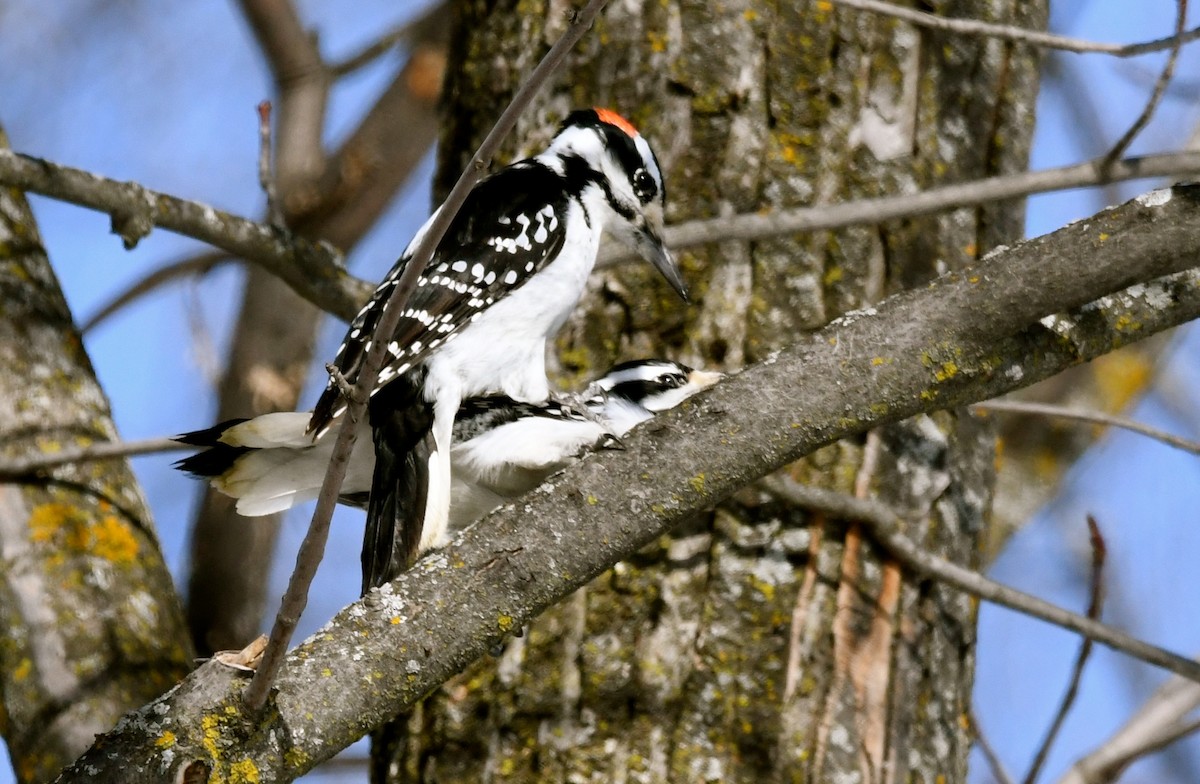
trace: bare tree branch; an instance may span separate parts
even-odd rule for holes
[[[665,234],[668,245],[677,248],[731,240],[754,240],[795,233],[841,228],[853,225],[871,224],[1007,199],[1018,198],[1041,192],[1082,187],[1124,180],[1200,173],[1200,152],[1186,152],[1128,158],[1114,164],[1107,172],[1103,170],[1103,158],[1071,166],[988,178],[965,183],[939,187],[918,193],[859,200],[842,204],[802,208],[765,214],[751,213],[713,219],[692,221],[668,227]],[[601,253],[599,266],[635,258],[622,249],[610,247]]]
[[[670,528],[758,478],[827,443],[923,412],[988,399],[1200,315],[1200,272],[1186,271],[1200,254],[1200,186],[1182,186],[1153,194],[996,254],[982,263],[833,322],[795,345],[731,378],[627,437],[624,451],[591,455],[518,503],[507,506],[343,611],[286,659],[267,712],[249,713],[241,701],[242,679],[208,664],[100,742],[60,777],[64,783],[105,775],[117,763],[126,782],[159,781],[197,760],[219,772],[253,765],[263,782],[300,774],[420,698],[533,616]],[[1200,681],[1200,665],[1059,609],[1040,608],[1042,617],[1089,631],[1099,639]],[[1010,605],[1022,606],[1014,593],[974,581],[954,564],[937,578]],[[905,551],[903,541],[882,540],[913,568],[933,575],[925,553]]]
[[[979,411],[990,411],[1049,416],[1115,427],[1137,433],[1190,453],[1200,455],[1200,443],[1167,432],[1124,417],[1111,415],[1100,412],[1076,409],[1050,404],[1012,400],[986,401],[973,405],[972,409]]]
[[[1060,780],[1058,784],[1106,784],[1116,780],[1127,767],[1133,762],[1198,729],[1198,720],[1188,720],[1187,716],[1200,704],[1200,684],[1179,676],[1166,681],[1125,724],[1090,753],[1076,762]]]
[[[900,19],[921,27],[969,35],[983,36],[1036,46],[1080,53],[1099,53],[1125,58],[1163,50],[1188,43],[1200,37],[1200,27],[1185,32],[1179,31],[1173,36],[1148,42],[1124,45],[1104,43],[1072,38],[1006,25],[994,24],[972,19],[949,18],[918,11],[880,0],[832,0],[838,5],[854,8]]]
[[[348,322],[369,297],[373,286],[348,274],[340,263],[340,256],[326,243],[315,244],[277,231],[270,227],[193,202],[32,157],[0,150],[0,183],[115,215],[125,215],[141,209],[149,223],[205,242],[264,267],[321,308]],[[1099,161],[1049,170],[996,177],[903,196],[861,200],[847,204],[688,222],[671,227],[665,232],[668,245],[677,248],[730,240],[752,240],[785,234],[869,224],[1051,190],[1072,188],[1112,181],[1200,173],[1200,151],[1128,158],[1115,163],[1107,174],[1099,172]],[[621,249],[602,250],[597,267],[632,258]]]
[[[984,757],[993,776],[999,784],[1015,784],[1015,780],[1007,770],[995,750],[990,743],[978,721],[978,718],[972,710],[969,714],[969,720],[975,740]]]
[[[439,2],[431,7],[420,17],[405,23],[382,35],[356,53],[330,66],[331,73],[336,77],[344,76],[366,66],[399,44],[432,37],[430,26],[444,26],[447,10],[447,3]]]
[[[203,204],[152,191],[135,183],[110,180],[91,173],[0,149],[0,183],[114,215],[114,225],[130,248],[155,225],[198,239],[232,255],[254,261],[275,274],[304,297],[344,320],[349,320],[370,295],[372,287],[346,273],[337,250],[326,243],[315,243]]]
[[[80,325],[80,332],[84,334],[130,304],[174,281],[183,278],[204,275],[218,265],[235,261],[229,254],[221,252],[206,252],[191,256],[155,269],[120,292],[99,308]]]
[[[1081,642],[1066,689],[1058,709],[1047,730],[1024,779],[1024,784],[1034,784],[1075,701],[1085,668],[1093,648],[1093,637],[1085,636]],[[1097,622],[1101,614],[1104,602],[1104,568],[1107,552],[1107,547],[1095,519],[1088,514],[1087,521],[1092,553],[1092,562],[1090,586],[1090,597],[1086,618]]]
[[[85,447],[67,448],[54,452],[14,459],[0,460],[0,480],[16,482],[28,479],[49,469],[65,465],[141,455],[183,450],[193,448],[169,438],[153,438],[136,441],[117,441],[96,443]]]
[[[1139,116],[1125,133],[1113,146],[1106,155],[1102,166],[1106,167],[1123,155],[1133,141],[1149,123],[1160,103],[1173,76],[1183,43],[1182,35],[1186,25],[1187,7],[1187,0],[1176,0],[1177,16],[1176,14],[1175,38],[1166,63],[1155,84],[1151,95]]]

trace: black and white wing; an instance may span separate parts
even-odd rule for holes
[[[388,343],[388,357],[372,394],[422,361],[430,353],[449,340],[486,309],[523,284],[557,257],[565,241],[568,200],[560,175],[538,161],[527,160],[500,171],[478,184],[468,197],[428,264]],[[428,225],[428,221],[353,321],[333,363],[348,382],[354,383],[360,372],[385,305],[406,268],[416,244]],[[346,407],[332,378],[315,406],[309,429],[319,435]]]

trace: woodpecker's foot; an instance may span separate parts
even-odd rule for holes
[[[593,422],[602,426],[607,430],[607,426],[599,414],[586,404],[597,395],[589,388],[580,393],[572,393],[550,392],[550,400],[568,411],[573,415],[581,419]]]

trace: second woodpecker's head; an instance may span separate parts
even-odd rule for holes
[[[564,174],[568,177],[579,177],[597,185],[603,192],[605,204],[612,214],[605,227],[610,233],[635,250],[658,269],[678,294],[686,301],[687,290],[676,261],[663,243],[665,188],[657,158],[647,142],[624,117],[608,109],[592,108],[574,111],[568,116],[548,149],[547,154],[560,156],[566,164]],[[586,166],[572,166],[572,159]]]

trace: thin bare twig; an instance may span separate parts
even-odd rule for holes
[[[336,78],[340,78],[368,65],[409,38],[411,34],[411,26],[407,23],[396,27],[383,35],[354,54],[339,62],[330,65],[330,73]]]
[[[134,441],[102,442],[83,447],[75,447],[15,460],[0,461],[0,479],[7,481],[17,481],[37,475],[49,469],[68,464],[87,462],[194,448],[167,438],[154,438]]]
[[[271,101],[265,100],[256,105],[259,121],[259,148],[258,171],[259,182],[266,198],[266,207],[267,223],[273,226],[281,228],[285,226],[284,216],[278,202],[274,178],[271,165]]]
[[[972,405],[971,409],[1004,413],[1030,414],[1067,419],[1119,428],[1139,434],[1193,454],[1200,455],[1200,442],[1186,439],[1128,418],[1112,415],[1106,413],[1037,402],[1009,400],[995,400]]]
[[[1024,779],[1023,784],[1034,784],[1060,730],[1076,699],[1082,676],[1093,647],[1093,639],[1084,636],[1082,641],[1064,694],[1057,711],[1047,730]],[[1087,619],[1098,620],[1102,611],[1104,600],[1104,568],[1107,551],[1105,541],[1094,518],[1089,514],[1086,519],[1092,554],[1091,575]]]
[[[377,381],[389,335],[395,330],[404,306],[415,287],[417,280],[471,189],[483,174],[503,139],[515,124],[517,118],[540,88],[560,66],[569,51],[588,29],[607,0],[590,0],[587,6],[573,17],[563,34],[525,81],[469,163],[428,228],[386,304],[356,383],[358,393],[347,400],[347,407],[309,529],[297,556],[296,566],[281,604],[262,663],[245,691],[244,698],[248,707],[256,711],[264,705],[271,685],[283,661],[288,644],[307,601],[308,588],[320,562],[328,535],[329,524],[356,437],[356,423],[362,415],[366,400]]]
[[[1096,53],[1125,58],[1167,49],[1187,43],[1200,38],[1200,27],[1185,32],[1181,30],[1172,36],[1147,42],[1121,45],[1078,39],[1007,25],[994,24],[971,19],[941,17],[879,0],[832,0],[836,4],[900,19],[921,27],[969,35],[976,35],[1077,53]]]
[[[993,776],[999,784],[1015,784],[1015,780],[1007,769],[984,733],[976,715],[973,710],[968,713],[968,720],[976,742],[986,761]]]
[[[352,55],[329,66],[329,72],[337,79],[368,65],[400,44],[428,37],[427,28],[434,25],[441,26],[445,24],[447,15],[447,3],[443,1],[433,5],[420,17],[408,21],[387,32]]]
[[[858,200],[848,203],[763,213],[751,213],[681,223],[667,228],[664,238],[670,247],[679,248],[732,240],[753,240],[812,231],[836,229],[854,225],[873,224],[1007,199],[1024,197],[1036,193],[1089,186],[1132,179],[1179,176],[1200,173],[1200,151],[1125,158],[1103,171],[1103,158],[1070,166],[988,178],[936,188],[914,194]],[[637,257],[611,244],[601,255],[598,267]]]
[[[933,578],[967,593],[1090,638],[1111,648],[1200,683],[1200,663],[1146,642],[1108,625],[1067,610],[1003,584],[925,551],[901,533],[903,523],[886,505],[825,489],[801,485],[787,478],[772,475],[761,482],[771,493],[784,500],[801,506],[820,509],[833,517],[864,523],[875,540],[903,565],[919,574]]]
[[[81,333],[86,333],[128,305],[169,283],[181,278],[204,275],[216,266],[237,260],[223,252],[207,252],[183,259],[158,268],[136,281],[112,298],[84,321],[80,328]]]
[[[1188,720],[1184,718],[1200,704],[1200,684],[1176,676],[1163,684],[1155,692],[1120,729],[1100,743],[1095,750],[1076,761],[1060,780],[1058,784],[1107,784],[1117,779],[1126,768],[1136,760],[1160,750],[1200,729],[1200,719]]]
[[[1106,168],[1123,155],[1133,141],[1148,124],[1160,103],[1173,76],[1183,43],[1182,37],[1186,24],[1187,0],[1176,0],[1177,13],[1174,38],[1167,61],[1155,84],[1152,94],[1137,119],[1105,156],[1102,167]]]

